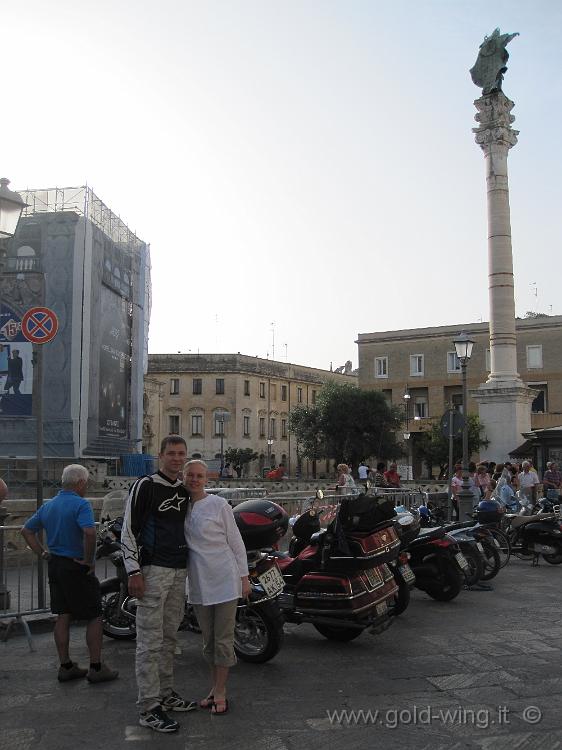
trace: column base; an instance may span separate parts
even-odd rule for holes
[[[484,435],[489,441],[488,447],[481,449],[480,454],[481,460],[492,460],[498,463],[509,460],[509,453],[518,447],[524,441],[523,434],[531,431],[531,404],[538,392],[528,387],[519,379],[502,381],[496,380],[482,384],[469,394],[479,403],[479,417],[484,427]]]

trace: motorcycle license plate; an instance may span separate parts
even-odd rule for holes
[[[457,553],[456,555],[455,553],[455,558],[459,566],[462,570],[466,569],[468,567],[468,563],[466,559],[462,553]]]
[[[402,576],[407,583],[409,583],[415,580],[415,576],[411,568],[407,562],[406,564],[399,566],[399,570]]]
[[[483,545],[479,542],[477,542],[477,546],[478,550],[482,553],[484,553],[484,549]]]
[[[258,576],[258,579],[268,597],[273,597],[279,594],[284,589],[284,580],[277,566],[274,566],[264,573]]]
[[[377,568],[374,568],[365,570],[365,574],[370,585],[370,586],[374,588],[380,586],[383,582],[382,576],[380,572]]]
[[[379,616],[383,615],[387,612],[388,608],[388,606],[386,600],[382,602],[381,602],[376,605],[376,611]]]

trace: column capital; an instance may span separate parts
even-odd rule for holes
[[[479,112],[475,115],[475,120],[479,123],[478,127],[472,129],[475,134],[476,143],[480,146],[487,156],[491,147],[495,145],[506,148],[506,152],[516,144],[519,131],[512,129],[511,124],[515,121],[515,117],[510,114],[515,104],[501,91],[495,91],[474,101],[475,106]]]

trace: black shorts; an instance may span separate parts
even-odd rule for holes
[[[51,611],[55,614],[70,614],[74,619],[85,620],[91,620],[101,615],[102,611],[101,602],[100,584],[96,576],[89,572],[89,568],[76,562],[70,558],[53,555],[49,561],[48,568],[51,603]]]

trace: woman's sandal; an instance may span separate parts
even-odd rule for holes
[[[220,716],[224,715],[228,712],[229,708],[229,703],[227,697],[223,700],[214,701],[212,707],[211,711],[212,715]],[[217,710],[217,706],[224,706],[224,710]]]
[[[199,702],[199,707],[203,709],[212,709],[212,708],[214,704],[214,697],[211,693],[207,698],[203,699]]]

